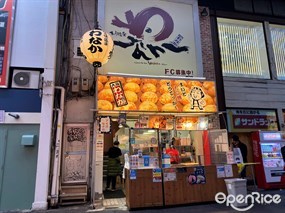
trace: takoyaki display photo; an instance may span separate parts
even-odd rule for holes
[[[200,81],[182,80],[162,79],[142,78],[138,78],[113,76],[99,75],[97,83],[98,99],[98,110],[107,110],[144,111],[171,112],[175,113],[178,112],[217,112],[215,83],[212,81]],[[119,82],[120,88],[114,88],[109,86],[115,83],[113,82]],[[120,100],[120,98],[124,98],[124,100]]]

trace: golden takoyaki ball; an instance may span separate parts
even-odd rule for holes
[[[139,110],[142,111],[158,111],[158,108],[156,104],[150,101],[146,101],[142,102],[139,106]]]
[[[135,92],[135,93],[139,93],[140,91],[140,87],[137,83],[129,82],[130,83],[126,83],[124,86],[124,90],[127,91],[127,90]]]
[[[137,108],[136,104],[132,102],[128,102],[128,110],[137,110]]]
[[[112,103],[106,100],[98,100],[98,110],[112,110],[113,108],[113,107]]]
[[[172,103],[173,99],[172,101],[172,97],[170,93],[163,93],[159,98],[159,102],[164,105],[164,104],[171,103]]]
[[[140,84],[141,83],[141,79],[139,78],[126,78],[126,83],[130,83],[129,82]]]
[[[156,93],[152,92],[146,92],[142,94],[140,98],[142,102],[147,101],[149,101],[155,103],[158,101],[158,97]]]
[[[161,85],[168,85],[166,84],[171,85],[172,85],[172,80],[166,79],[161,80],[159,81],[159,85],[163,86]]]
[[[157,79],[154,79],[142,78],[142,83],[147,84],[145,83],[150,83],[156,85],[158,81]]]
[[[132,91],[126,90],[128,91],[124,91],[126,97],[128,102],[137,102],[138,101],[138,97],[136,93]]]
[[[215,86],[215,83],[212,81],[207,81],[203,82],[203,87],[208,90],[210,88]]]
[[[179,101],[181,104],[186,105],[190,103],[190,98],[188,93],[186,96],[181,95]]]
[[[185,112],[190,112],[195,110],[193,109],[191,109],[191,104],[189,104],[191,103],[187,104],[183,107],[182,111]]]
[[[180,94],[183,93],[188,93],[189,95],[190,89],[188,87],[183,85],[184,86],[179,85],[175,87],[175,92]]]
[[[163,105],[161,109],[163,111],[177,111],[177,107],[174,105],[172,104],[174,103],[169,103],[164,105]]]
[[[113,94],[111,89],[105,89],[101,90],[98,94],[98,100],[106,100],[112,102],[114,101]]]
[[[128,106],[127,105],[119,107],[117,107],[114,103],[114,110],[128,110]]]
[[[119,110],[117,111],[126,110],[125,107],[126,106],[118,107],[115,105],[114,106],[114,110]]]
[[[110,89],[110,85],[111,81],[107,81],[104,86],[104,89]]]
[[[98,81],[101,81],[99,82],[104,83],[108,81],[108,77],[107,76],[99,75],[98,76]]]
[[[154,84],[150,83],[145,83],[142,87],[142,92],[156,92],[156,86]]]
[[[116,81],[121,81],[122,84],[126,83],[125,82],[125,78],[124,77],[110,76],[109,81],[113,82]]]
[[[98,92],[102,90],[104,88],[103,84],[99,81],[97,81]]]
[[[170,88],[168,85],[164,84],[160,86],[159,89],[160,94],[166,93],[170,93],[168,92],[173,91],[174,92],[171,86]]]
[[[202,82],[198,81],[189,81],[188,80],[187,85],[190,89],[192,86],[196,86],[201,87],[203,86]]]
[[[184,80],[174,80],[174,81],[173,85],[176,86],[180,86],[182,84],[185,88],[187,86],[187,82]]]
[[[207,112],[216,112],[217,111],[217,107],[214,105],[207,105],[204,107],[204,111]]]
[[[206,105],[211,105],[215,104],[214,99],[210,96],[206,94],[204,98],[204,99],[206,103]]]
[[[160,117],[158,116],[152,116],[151,118],[150,116],[149,124],[149,128],[159,128],[160,121]]]
[[[212,87],[210,87],[207,91],[208,95],[210,95],[212,97],[216,97],[216,90],[214,86]]]
[[[130,102],[127,103],[129,104],[121,107],[117,107],[115,104],[114,109],[115,110],[137,110],[137,108],[135,104],[136,103]]]

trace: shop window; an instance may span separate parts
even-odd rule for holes
[[[276,65],[277,79],[281,80],[285,80],[285,55],[284,51],[285,45],[285,26],[275,25],[270,25],[270,29],[272,42],[273,49],[275,62]]]
[[[256,22],[243,21],[230,19],[219,18],[217,19],[218,25],[218,29],[221,59],[223,76],[236,77],[256,78],[263,79],[270,79],[269,65],[268,64],[266,47],[264,33],[262,23]]]

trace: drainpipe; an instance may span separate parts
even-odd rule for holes
[[[60,174],[61,156],[62,148],[62,144],[63,124],[64,107],[65,101],[65,90],[63,87],[55,86],[55,89],[57,89],[61,90],[60,103],[60,108],[56,109],[58,113],[57,123],[56,140],[54,154],[54,161],[53,166],[52,181],[51,192],[50,199],[51,197],[50,204],[53,207],[58,205],[59,191],[59,187],[60,179],[59,181]]]

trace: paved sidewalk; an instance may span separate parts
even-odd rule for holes
[[[209,213],[207,212],[214,213],[236,213],[240,211],[235,210],[231,207],[224,204],[218,204],[215,202],[210,203],[196,204],[180,206],[174,206],[172,207],[140,209],[129,211],[125,205],[115,208],[95,209],[94,210],[90,204],[79,205],[73,206],[62,206],[56,209],[51,209],[44,211],[8,211],[8,213],[30,212],[35,213],[75,213],[106,212],[129,213],[127,212],[140,213],[154,213],[158,212],[167,213],[175,213],[194,212],[201,213],[199,212]],[[275,213],[285,213],[285,190],[255,190],[264,195],[273,195],[278,194],[281,198],[281,203],[277,204],[259,204],[255,202],[250,209],[244,212],[262,213],[266,213],[270,212]],[[239,207],[242,209],[247,207]],[[252,193],[249,190],[248,194]]]

